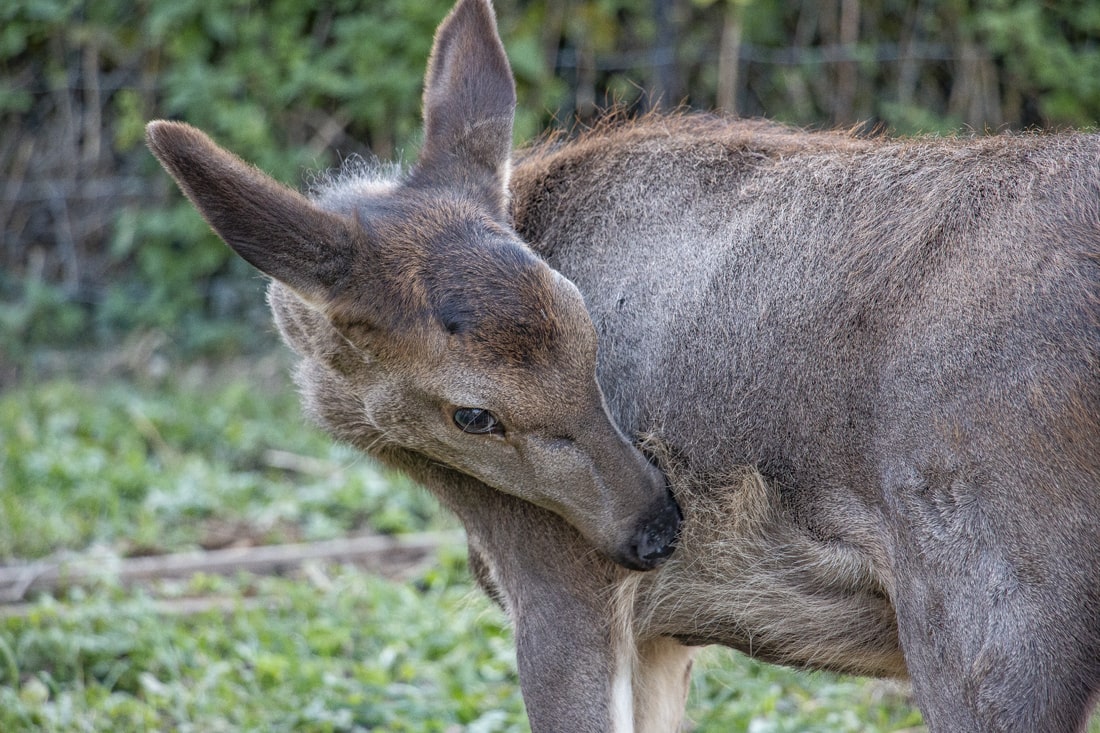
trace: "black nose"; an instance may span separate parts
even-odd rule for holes
[[[642,523],[635,536],[634,550],[640,570],[647,570],[657,567],[672,554],[676,546],[680,525],[682,521],[682,512],[670,492],[666,500]]]

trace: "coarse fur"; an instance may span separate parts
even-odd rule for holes
[[[1100,683],[1100,135],[1080,133],[890,140],[697,114],[657,115],[603,125],[572,139],[557,137],[510,155],[514,87],[487,0],[461,0],[438,31],[425,86],[425,149],[408,173],[332,178],[307,199],[249,167],[185,124],[151,123],[149,145],[225,241],[273,279],[268,298],[283,337],[301,356],[298,378],[307,410],[326,430],[406,472],[437,494],[468,528],[471,571],[515,624],[518,668],[534,731],[671,730],[679,723],[695,646],[721,643],[770,662],[909,679],[931,731],[1074,731],[1083,729]],[[489,410],[499,421],[477,435],[459,428],[469,408]]]

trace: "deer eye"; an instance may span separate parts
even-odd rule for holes
[[[457,427],[465,433],[480,434],[503,434],[503,427],[490,411],[479,408],[459,408],[454,411],[453,419]]]

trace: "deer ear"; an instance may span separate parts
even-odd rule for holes
[[[340,292],[351,268],[352,259],[362,232],[352,221],[320,209],[299,193],[285,186],[218,146],[200,130],[182,123],[155,120],[146,126],[146,138],[149,148],[218,235],[243,258],[258,269],[293,289],[305,300],[323,308]]]
[[[417,169],[430,180],[444,183],[459,181],[473,194],[477,195],[503,219],[506,210],[508,175],[516,97],[514,79],[497,30],[495,18],[489,0],[460,0],[438,29],[428,65],[423,102],[425,138]]]

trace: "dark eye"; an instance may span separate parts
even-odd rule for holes
[[[503,427],[490,411],[478,408],[457,408],[453,417],[455,423],[463,432],[477,434],[503,434]]]

